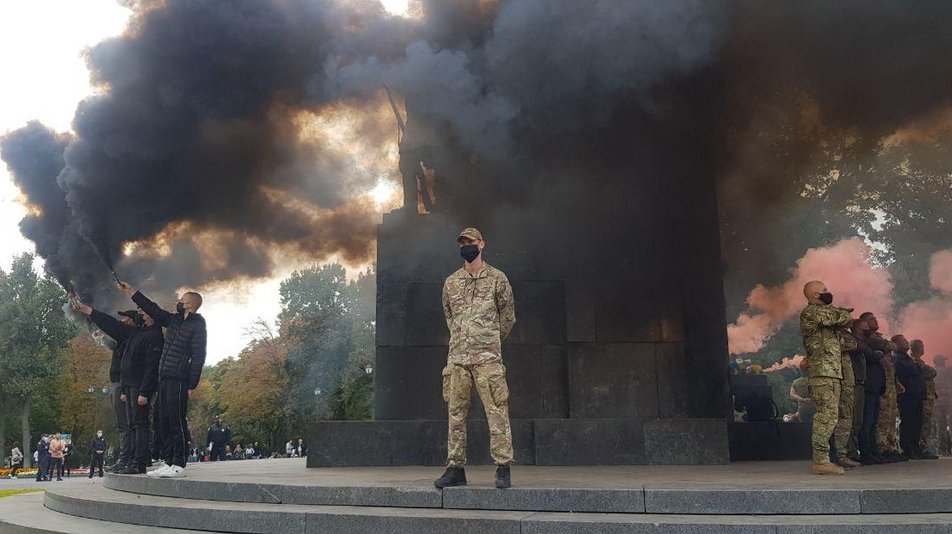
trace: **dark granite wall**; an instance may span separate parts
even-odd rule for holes
[[[411,457],[394,450],[425,449],[405,426],[425,427],[429,439],[447,415],[441,395],[441,370],[445,363],[448,334],[440,305],[443,279],[462,265],[454,239],[463,227],[478,226],[487,240],[486,260],[506,272],[515,290],[517,325],[502,349],[511,391],[510,406],[517,441],[532,451],[516,461],[541,464],[704,463],[727,461],[727,345],[712,155],[695,138],[705,138],[710,118],[688,113],[668,122],[634,107],[605,125],[602,140],[545,138],[547,144],[524,142],[525,154],[506,162],[479,160],[454,145],[448,134],[444,145],[411,148],[414,135],[411,121],[400,158],[430,158],[436,170],[436,206],[430,214],[419,214],[413,207],[388,213],[378,231],[377,350],[375,386],[375,419],[387,422],[352,425],[321,423],[311,443],[322,450],[309,461],[316,465],[349,465],[357,462],[347,444],[362,439],[386,439],[393,459]],[[483,419],[482,408],[474,394],[473,421]],[[367,462],[387,462],[379,455]]]

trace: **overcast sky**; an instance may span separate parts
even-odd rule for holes
[[[88,82],[88,72],[81,56],[84,49],[108,37],[121,34],[131,13],[113,0],[30,0],[26,1],[0,1],[0,65],[3,69],[0,84],[0,134],[21,127],[31,120],[38,120],[58,131],[68,131],[78,102],[93,92]],[[284,272],[274,279],[240,287],[226,287],[205,293],[205,305],[202,311],[209,324],[208,363],[214,363],[226,357],[236,355],[247,342],[244,330],[258,317],[273,322],[279,310],[278,290],[280,278],[290,273]],[[0,268],[8,269],[14,256],[33,249],[32,243],[21,236],[17,225],[26,211],[18,200],[20,193],[13,183],[6,166],[0,162]],[[406,13],[407,0],[383,0],[384,7],[396,14]]]

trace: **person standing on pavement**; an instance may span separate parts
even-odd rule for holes
[[[36,454],[38,467],[36,477],[37,482],[50,480],[48,476],[50,464],[49,437],[44,433],[37,444]]]
[[[202,304],[202,295],[191,291],[183,293],[178,300],[175,313],[164,310],[130,285],[123,282],[118,285],[120,289],[130,296],[143,312],[153,318],[159,326],[165,327],[164,344],[159,363],[158,374],[158,393],[160,401],[160,433],[164,443],[164,457],[166,465],[148,474],[165,478],[185,477],[186,456],[189,440],[187,415],[188,399],[200,380],[206,356],[207,334],[205,319],[197,313]]]
[[[232,436],[230,428],[222,422],[220,415],[214,418],[213,425],[208,428],[206,438],[206,442],[209,449],[209,461],[220,461],[225,459],[226,447],[230,445]]]
[[[98,430],[95,438],[91,440],[89,448],[90,448],[91,458],[88,478],[93,478],[95,469],[98,467],[99,473],[99,477],[103,477],[103,468],[105,456],[108,449],[108,444],[104,436],[102,430]]]
[[[56,470],[56,481],[62,481],[62,477],[64,468],[65,444],[60,433],[56,433],[50,441],[50,451],[51,461],[50,478],[52,478],[53,471]]]
[[[800,314],[800,328],[808,364],[810,392],[816,407],[812,432],[813,463],[810,471],[817,475],[844,475],[844,469],[830,461],[830,440],[837,424],[840,401],[840,391],[843,374],[842,365],[842,350],[839,332],[853,324],[848,310],[832,306],[833,296],[822,281],[810,281],[804,287],[803,293],[809,303]]]
[[[477,391],[485,409],[490,437],[490,453],[496,466],[496,488],[507,488],[511,486],[510,466],[513,461],[512,437],[509,416],[509,391],[502,356],[502,342],[508,336],[516,322],[514,298],[512,288],[505,274],[483,260],[485,241],[477,228],[466,228],[457,237],[459,252],[464,261],[464,265],[445,280],[442,297],[444,313],[450,336],[447,364],[443,371],[443,397],[448,409],[447,470],[434,484],[438,488],[466,485],[465,473],[467,436],[467,422],[473,388]]]

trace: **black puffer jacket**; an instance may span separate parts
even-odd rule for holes
[[[181,314],[166,311],[137,291],[132,297],[133,301],[159,325],[165,327],[164,345],[159,363],[158,375],[160,379],[175,379],[186,383],[189,390],[198,386],[206,355],[207,334],[205,320],[201,315],[192,313],[186,318]]]

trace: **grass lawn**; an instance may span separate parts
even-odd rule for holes
[[[44,491],[41,489],[9,489],[7,490],[0,490],[0,498],[21,494],[37,492]]]

